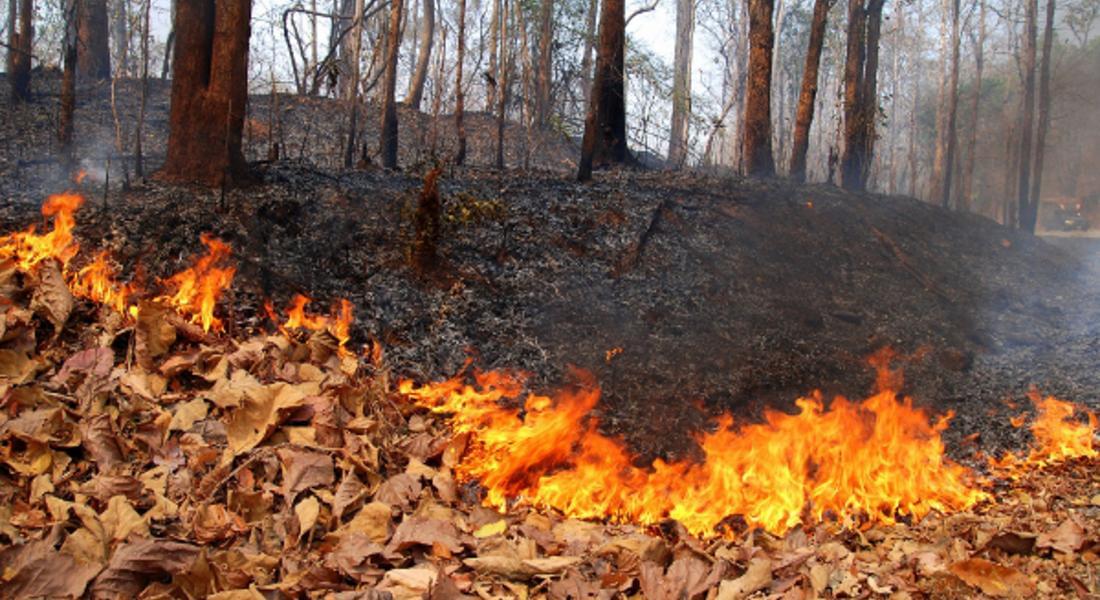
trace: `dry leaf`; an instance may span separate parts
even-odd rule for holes
[[[294,385],[283,383],[277,383],[248,390],[240,407],[232,411],[227,422],[228,451],[233,457],[258,446],[280,423],[285,413],[303,404],[303,400],[309,395],[316,392],[316,384],[304,384]]]
[[[381,584],[377,587],[377,591],[388,592],[393,595],[393,600],[421,600],[434,584],[437,577],[436,569],[426,568],[409,568],[407,569],[393,569],[386,572]]]
[[[208,407],[206,401],[202,399],[195,399],[178,405],[174,409],[169,427],[169,431],[185,431],[190,430],[194,423],[206,418],[208,413]]]
[[[4,566],[0,580],[0,595],[6,598],[77,598],[82,597],[88,584],[100,570],[101,565],[92,563],[82,564],[67,552],[54,550],[61,528],[56,528],[47,538],[19,546],[11,546],[0,551],[0,565]]]
[[[99,517],[110,540],[119,541],[126,539],[132,532],[144,536],[148,536],[149,532],[147,524],[131,505],[126,497],[120,495],[110,498],[107,507]]]
[[[384,544],[389,540],[392,523],[392,508],[384,503],[375,501],[368,504],[358,511],[351,521],[341,528],[341,532],[352,533],[362,533],[375,543]]]
[[[399,507],[406,511],[411,509],[414,501],[419,497],[422,487],[418,478],[407,473],[401,473],[386,480],[379,488],[375,494],[375,499],[390,505]]]
[[[503,518],[494,522],[482,526],[473,532],[473,536],[480,539],[494,536],[502,534],[507,530],[507,523]]]
[[[293,498],[302,491],[315,487],[332,485],[335,479],[334,466],[331,456],[325,453],[298,450],[291,448],[280,448],[277,453],[281,463],[283,480],[282,489],[283,495],[289,498]]]
[[[770,585],[773,579],[772,574],[772,565],[771,560],[765,557],[759,557],[751,559],[746,572],[736,579],[723,581],[721,582],[717,598],[721,600],[735,600],[744,598]]]
[[[979,589],[986,594],[999,597],[1021,597],[1033,593],[1035,586],[1027,576],[1014,569],[1007,567],[979,558],[972,558],[964,561],[952,564],[949,568],[950,572],[969,585]]]
[[[400,552],[414,546],[419,545],[430,547],[440,545],[453,554],[461,553],[465,545],[461,534],[453,523],[437,519],[409,516],[396,529],[387,547],[387,552]]]
[[[168,321],[171,309],[157,302],[149,301],[142,301],[138,307],[138,315],[135,325],[135,355],[140,365],[147,371],[155,370],[155,359],[167,353],[169,349],[176,339],[176,328]]]
[[[348,508],[353,507],[363,499],[367,492],[367,488],[358,478],[353,470],[348,470],[345,474],[335,493],[332,504],[332,510],[335,518],[340,519]]]
[[[41,264],[37,274],[38,280],[35,285],[30,305],[31,310],[43,316],[54,326],[55,336],[60,334],[71,313],[74,306],[74,299],[56,261],[48,261]]]
[[[95,416],[85,417],[81,422],[81,429],[82,445],[95,462],[102,473],[123,462],[123,453],[108,414],[100,414]]]
[[[94,598],[134,597],[146,587],[149,582],[182,573],[190,569],[199,554],[199,547],[192,544],[163,539],[141,539],[124,544],[115,550],[107,567],[95,580],[91,589]]]
[[[1037,548],[1048,548],[1067,554],[1072,553],[1081,548],[1085,541],[1086,532],[1074,519],[1068,518],[1056,528],[1050,531],[1040,534],[1035,542]]]
[[[301,501],[293,508],[298,521],[298,542],[312,530],[317,521],[318,516],[320,512],[320,504],[317,498],[311,495]]]

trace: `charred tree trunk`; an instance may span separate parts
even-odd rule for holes
[[[594,166],[626,163],[631,159],[627,146],[624,80],[625,0],[602,0],[596,70],[592,86],[577,177],[581,181],[589,180]]]
[[[385,71],[384,75],[382,95],[382,112],[380,142],[380,155],[383,168],[390,169],[396,169],[398,164],[398,121],[395,97],[396,87],[397,65],[400,43],[403,0],[392,0],[387,40],[386,56],[384,66]]]
[[[78,68],[79,21],[82,0],[68,0],[65,6],[65,33],[63,39],[63,67],[60,100],[58,135],[62,165],[66,171],[71,171],[74,164],[74,151],[73,147],[74,131],[75,93],[76,72]]]
[[[807,160],[810,131],[813,123],[815,106],[818,88],[818,75],[829,12],[835,0],[815,0],[810,35],[796,116],[789,170],[791,178],[798,182],[804,182],[806,178]]]
[[[749,58],[749,74],[744,117],[743,153],[746,174],[759,177],[774,177],[775,170],[771,144],[771,90],[772,54],[774,41],[773,18],[774,0],[748,0],[750,49]]]
[[[1051,72],[1051,58],[1053,39],[1055,34],[1053,25],[1056,9],[1056,0],[1047,0],[1043,39],[1042,55],[1039,68],[1039,77],[1038,120],[1036,136],[1034,170],[1031,184],[1028,220],[1032,225],[1032,232],[1037,222],[1037,214],[1040,201],[1045,155],[1046,137],[1048,133],[1050,124],[1051,92],[1050,86]]]
[[[465,39],[466,35],[465,29],[466,23],[466,0],[458,0],[458,29],[457,33],[458,39],[455,92],[455,121],[457,140],[457,147],[454,159],[456,165],[464,164],[467,148],[466,132],[464,120],[465,96],[463,85],[463,71],[466,43]]]
[[[111,34],[115,44],[115,69],[116,73],[130,74],[130,63],[128,11],[128,0],[112,0],[111,9]]]
[[[535,113],[536,125],[540,130],[546,128],[551,114],[551,97],[554,38],[554,0],[542,0],[540,5],[539,26],[538,61],[536,77],[536,109]]]
[[[672,168],[681,169],[687,161],[689,125],[691,110],[691,60],[692,56],[695,9],[694,0],[677,0],[676,9],[676,35],[674,53],[674,75],[672,94],[672,109],[669,141],[668,160]]]
[[[497,39],[500,43],[498,58],[499,74],[496,93],[497,106],[496,108],[495,167],[502,170],[505,164],[504,153],[505,117],[508,101],[508,82],[510,67],[509,39],[507,26],[508,22],[509,6],[508,0],[499,0],[499,9],[498,13],[499,21]]]
[[[242,153],[241,138],[247,101],[247,73],[251,4],[250,0],[189,0],[176,3],[175,21],[177,34],[177,47],[174,59],[167,159],[158,176],[164,180],[193,182],[209,185],[223,185],[246,181],[248,170]]]
[[[499,74],[498,50],[500,43],[499,39],[501,0],[493,0],[489,29],[489,48],[488,69],[485,74],[486,88],[486,113],[492,113],[496,110],[497,102],[496,94],[498,90],[497,79]]]
[[[980,106],[983,80],[984,58],[984,49],[986,29],[986,5],[985,0],[979,0],[979,29],[974,51],[975,57],[974,91],[971,98],[970,113],[970,128],[967,146],[966,157],[963,169],[962,189],[959,198],[959,210],[970,210],[971,203],[974,191],[974,177],[976,158],[977,139],[980,121]]]
[[[348,78],[345,82],[345,100],[348,112],[348,133],[344,151],[344,168],[351,168],[355,160],[358,137],[357,129],[358,121],[359,98],[360,60],[365,5],[364,0],[355,0],[355,10],[352,25],[351,37],[345,57],[350,60],[350,72]]]
[[[419,110],[421,105],[430,62],[435,30],[435,11],[434,0],[423,0],[419,47],[420,46],[415,69],[410,81],[406,104],[414,110]]]
[[[849,0],[847,44],[847,52],[845,68],[844,119],[844,148],[841,160],[841,183],[845,189],[861,191],[865,189],[873,159],[877,105],[877,76],[878,46],[884,0],[868,0],[866,7],[861,0]]]
[[[11,91],[11,98],[13,103],[29,102],[31,98],[31,64],[33,45],[33,18],[34,6],[32,0],[10,0],[9,5],[9,42],[8,55],[9,59],[8,74]],[[16,5],[18,1],[18,11]]]
[[[958,97],[959,57],[960,44],[959,35],[960,0],[950,0],[950,31],[948,42],[950,55],[941,104],[942,118],[938,120],[938,127],[933,169],[932,201],[938,203],[944,208],[949,208],[953,181],[957,138],[956,131]]]
[[[148,94],[149,60],[149,43],[151,0],[146,0],[142,9],[143,21],[141,39],[141,80],[139,112],[135,130],[134,145],[134,155],[135,175],[139,178],[144,178],[145,175],[142,144],[144,123],[146,114]]]
[[[1037,0],[1026,0],[1026,28],[1021,65],[1023,72],[1023,100],[1020,119],[1020,147],[1018,159],[1017,197],[1018,203],[1018,223],[1020,229],[1033,233],[1035,232],[1037,210],[1033,212],[1030,201],[1030,182],[1032,155],[1032,140],[1035,106],[1035,82],[1037,23]]]
[[[82,78],[98,80],[110,79],[110,61],[108,16],[106,0],[79,0],[77,14],[78,57],[77,68],[78,75]]]

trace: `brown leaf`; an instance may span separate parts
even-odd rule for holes
[[[381,592],[389,592],[395,600],[421,600],[434,584],[438,574],[433,568],[408,568],[406,569],[394,569],[387,571],[381,583],[376,589]]]
[[[264,441],[267,437],[280,423],[285,413],[302,405],[304,398],[316,391],[316,384],[307,384],[291,385],[283,382],[248,390],[240,407],[231,412],[227,425],[228,451],[235,456],[250,450]]]
[[[95,462],[102,473],[123,462],[123,452],[114,431],[109,415],[105,413],[84,418],[81,423],[82,446]]]
[[[382,544],[389,540],[392,523],[392,508],[384,503],[375,501],[368,504],[358,511],[351,520],[339,530],[346,533],[361,533],[365,535],[371,540],[377,543]]]
[[[462,536],[454,524],[440,519],[424,518],[409,516],[396,529],[387,547],[387,553],[401,552],[411,547],[419,545],[430,547],[439,544],[453,554],[461,553],[465,545]]]
[[[155,370],[155,359],[167,353],[169,349],[176,339],[176,329],[170,322],[168,317],[173,310],[160,303],[151,301],[142,301],[138,308],[139,312],[135,326],[135,354],[139,364],[147,371]]]
[[[675,600],[683,598],[693,598],[709,589],[717,582],[711,580],[711,567],[704,561],[689,554],[673,561],[666,572],[660,565],[650,562],[642,563],[639,581],[643,593],[646,597],[661,600]]]
[[[289,498],[294,498],[300,492],[315,487],[332,485],[335,479],[334,466],[331,456],[325,453],[298,450],[291,448],[280,448],[277,453],[281,463],[283,479],[282,490],[283,495]]]
[[[1002,532],[993,537],[988,543],[987,547],[998,549],[1008,554],[1030,554],[1034,549],[1036,542],[1036,537],[1033,535],[1021,534],[1013,532]]]
[[[418,478],[407,473],[401,473],[386,480],[379,488],[375,494],[375,499],[389,505],[399,507],[406,511],[411,509],[415,500],[419,497],[422,487]]]
[[[26,352],[9,349],[0,349],[0,383],[5,383],[13,385],[22,385],[32,380],[40,364],[37,360],[31,359]]]
[[[1037,548],[1048,548],[1067,554],[1074,552],[1081,548],[1085,541],[1086,532],[1073,518],[1066,518],[1057,528],[1039,535],[1035,543]]]
[[[313,495],[309,495],[295,506],[294,510],[298,523],[298,541],[307,536],[316,523],[320,512],[320,504],[317,498]]]
[[[179,404],[174,408],[171,420],[169,426],[169,431],[186,431],[190,430],[194,423],[206,418],[208,413],[208,406],[204,399],[198,398],[190,401]]]
[[[979,558],[972,558],[967,560],[952,564],[949,568],[950,572],[969,585],[979,589],[986,594],[999,597],[1021,597],[1034,592],[1034,585],[1027,576],[1014,569],[1007,567]]]
[[[345,474],[338,487],[335,493],[332,505],[333,516],[337,519],[341,518],[346,510],[358,504],[365,496],[368,491],[366,487],[359,479],[353,470],[349,470]]]
[[[114,363],[114,351],[108,347],[95,347],[78,352],[68,358],[55,376],[51,378],[50,383],[55,386],[70,386],[74,378],[78,376],[103,378],[109,375]]]
[[[382,546],[372,540],[365,534],[356,532],[342,537],[335,550],[326,556],[326,560],[329,564],[351,578],[361,581],[373,575],[377,568],[370,565],[368,561],[374,557],[382,555],[384,550]]]
[[[56,261],[48,261],[42,264],[38,272],[38,280],[35,285],[30,305],[31,310],[43,316],[54,326],[55,335],[59,334],[71,314],[74,304],[74,299]]]
[[[772,583],[772,561],[766,557],[752,558],[745,573],[736,579],[723,581],[720,585],[717,600],[735,600],[744,598],[766,587]]]
[[[77,598],[83,596],[86,586],[101,569],[101,565],[93,563],[83,564],[68,553],[56,550],[55,546],[60,536],[60,528],[56,528],[47,538],[19,546],[11,546],[0,551],[0,564],[4,565],[0,580],[0,598]]]
[[[131,500],[136,500],[142,495],[144,485],[138,479],[127,475],[113,475],[101,473],[82,484],[79,489],[80,493],[87,495],[101,502],[107,502],[111,497],[121,495]]]
[[[165,539],[140,539],[123,544],[115,550],[107,567],[95,580],[91,589],[92,597],[100,598],[134,597],[145,588],[149,582],[182,573],[190,569],[199,555],[200,548],[192,544]]]
[[[220,504],[199,505],[194,511],[192,524],[193,532],[196,541],[207,543],[221,541],[247,531],[247,526],[241,517]]]
[[[100,516],[106,534],[114,541],[120,541],[126,539],[132,532],[144,536],[148,536],[149,532],[148,527],[142,518],[124,496],[114,496],[109,501],[107,507]]]

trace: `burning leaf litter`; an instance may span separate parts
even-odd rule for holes
[[[1095,417],[1082,424],[1072,404],[1036,397],[1035,446],[1025,454],[998,458],[985,476],[946,459],[940,435],[949,420],[932,421],[882,376],[877,393],[860,402],[809,395],[795,415],[771,411],[762,424],[738,424],[726,416],[699,439],[707,460],[698,463],[657,461],[642,468],[621,442],[601,434],[592,414],[600,391],[589,376],[554,396],[526,394],[522,375],[500,372],[474,373],[437,384],[388,386],[381,346],[362,360],[349,351],[351,304],[340,300],[329,315],[307,313],[308,297],[294,298],[284,320],[268,308],[281,333],[236,341],[220,337],[216,303],[233,279],[229,245],[205,236],[206,253],[152,294],[120,280],[105,253],[75,271],[68,266],[79,250],[71,235],[80,196],[58,196],[43,207],[55,228],[44,235],[30,229],[0,239],[4,303],[0,355],[0,485],[1,593],[4,597],[136,595],[382,597],[578,597],[720,598],[759,597],[1084,596],[1096,593],[1100,483],[1096,474]],[[106,306],[115,318],[73,304],[73,296]],[[879,356],[880,373],[887,374],[888,355]],[[39,315],[53,326],[47,340]]]

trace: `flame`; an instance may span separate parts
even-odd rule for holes
[[[473,384],[464,384],[461,378],[419,387],[405,380],[399,391],[434,412],[449,413],[455,433],[470,433],[473,444],[456,472],[463,481],[478,480],[486,490],[486,504],[502,509],[518,498],[580,518],[605,518],[651,525],[672,517],[697,536],[721,533],[725,519],[738,514],[749,524],[780,535],[798,524],[836,518],[847,526],[865,522],[892,523],[901,517],[920,518],[932,511],[962,510],[987,497],[967,469],[946,459],[940,435],[951,415],[934,423],[907,398],[899,399],[893,388],[885,388],[858,404],[837,397],[827,409],[820,393],[797,400],[798,414],[767,411],[763,423],[738,425],[728,414],[718,419],[716,430],[698,438],[706,460],[700,463],[655,461],[642,469],[621,441],[598,432],[598,420],[589,414],[601,395],[589,376],[582,376],[582,384],[551,397],[529,394],[521,409],[502,407],[499,401],[516,399],[523,387],[523,376],[503,372],[475,373]]]
[[[1023,456],[1008,452],[1002,457],[989,459],[991,467],[1000,474],[1009,477],[1016,477],[1028,469],[1047,466],[1070,459],[1084,457],[1097,457],[1100,453],[1094,447],[1098,423],[1097,415],[1093,412],[1050,396],[1043,397],[1034,389],[1028,396],[1036,410],[1036,416],[1030,426],[1033,440],[1029,452]],[[1012,426],[1019,427],[1023,422],[1018,417],[1011,419]],[[1083,413],[1087,420],[1083,423],[1079,417]]]
[[[205,233],[199,239],[207,249],[207,253],[195,260],[193,266],[182,271],[166,279],[164,283],[171,291],[166,295],[159,298],[183,314],[191,316],[192,321],[200,323],[204,331],[221,330],[223,324],[213,314],[218,299],[232,283],[236,268],[222,265],[231,256],[231,246]]]
[[[296,293],[287,309],[287,318],[278,328],[285,334],[294,329],[303,329],[309,331],[328,331],[338,342],[341,353],[345,352],[345,345],[350,338],[350,327],[354,321],[352,303],[346,299],[340,299],[333,308],[331,315],[309,314],[306,310],[306,306],[313,301],[309,297]],[[279,323],[278,315],[271,304],[267,302],[264,307],[270,317],[275,323]]]
[[[110,263],[106,252],[100,252],[95,257],[92,262],[79,270],[69,281],[69,287],[75,296],[85,298],[107,306],[121,314],[128,314],[129,310],[129,299],[136,290],[134,284],[127,284],[123,285],[116,282],[114,268]]]
[[[75,225],[74,212],[83,204],[83,197],[74,193],[65,193],[50,196],[43,205],[41,211],[44,217],[53,217],[53,228],[50,232],[39,235],[33,225],[25,230],[0,237],[0,258],[15,260],[18,268],[24,271],[29,271],[45,260],[56,259],[64,266],[77,253],[79,246],[74,242],[72,232]]]

